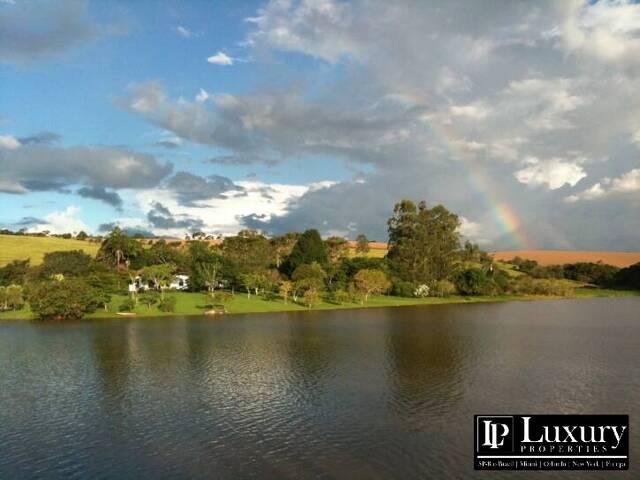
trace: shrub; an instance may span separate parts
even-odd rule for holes
[[[429,296],[430,292],[430,287],[426,284],[418,284],[413,292],[413,296],[417,298],[424,298]]]
[[[174,312],[176,307],[177,300],[175,296],[168,296],[162,299],[161,299],[158,305],[159,310],[163,312]]]
[[[157,291],[150,290],[145,292],[138,297],[139,302],[146,305],[149,310],[153,304],[159,303],[160,295]]]
[[[136,305],[134,300],[131,298],[127,298],[119,305],[118,310],[118,311],[123,312],[132,312],[135,308]]]
[[[485,293],[489,286],[489,280],[484,270],[477,268],[469,268],[458,273],[455,278],[455,286],[461,295],[480,295]]]
[[[633,265],[624,268],[618,271],[614,278],[613,283],[617,286],[623,288],[629,288],[633,289],[640,290],[640,262]]]
[[[45,320],[51,319],[58,320],[72,320],[81,319],[86,314],[95,311],[100,304],[95,290],[82,280],[77,278],[72,278],[59,281],[53,280],[35,283],[29,288],[27,298],[33,312],[37,318]]]
[[[439,280],[436,284],[431,293],[433,296],[440,297],[447,297],[456,294],[456,288],[454,284],[450,281],[446,280]]]
[[[566,264],[563,267],[564,278],[582,282],[595,284],[601,286],[610,285],[614,282],[614,278],[619,270],[617,267],[601,263],[585,262],[578,262],[580,263]]]
[[[391,294],[395,296],[406,297],[413,297],[416,287],[414,283],[406,281],[398,280],[393,283],[392,290]]]
[[[574,291],[574,286],[569,281],[558,279],[535,279],[528,276],[521,276],[516,279],[511,286],[511,292],[518,294],[540,295],[551,296],[566,296],[571,295]]]
[[[320,296],[317,290],[310,288],[304,292],[303,298],[303,302],[307,307],[311,308],[319,303],[320,299]]]
[[[348,292],[343,289],[335,290],[332,294],[331,301],[340,305],[351,302],[351,296]]]

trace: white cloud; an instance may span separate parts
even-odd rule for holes
[[[29,229],[31,231],[37,231],[48,230],[52,233],[60,234],[63,233],[77,233],[82,230],[86,231],[90,231],[89,227],[80,219],[77,217],[80,212],[80,207],[74,205],[70,205],[66,209],[59,211],[55,211],[45,216],[46,223],[40,224]]]
[[[561,29],[562,38],[566,49],[570,52],[575,52],[584,54],[606,62],[629,61],[637,63],[640,57],[640,4],[627,0],[602,0],[597,2],[575,1],[569,4],[569,13]]]
[[[633,135],[631,141],[635,144],[640,147],[640,129],[638,129]]]
[[[202,32],[198,32],[191,30],[186,27],[180,25],[176,27],[175,26],[175,31],[181,36],[188,39],[193,38],[201,37],[203,34]]]
[[[18,148],[22,145],[21,144],[16,138],[10,135],[0,135],[0,147],[12,150]]]
[[[162,204],[168,208],[176,219],[185,218],[195,218],[204,221],[204,232],[226,235],[233,234],[244,227],[242,220],[245,216],[254,215],[260,219],[269,220],[272,216],[285,214],[291,202],[307,192],[317,190],[331,185],[335,182],[320,182],[308,185],[273,184],[257,181],[240,181],[235,183],[246,190],[239,192],[228,192],[222,197],[199,201],[197,206],[186,206],[180,202],[174,192],[164,189],[151,189],[138,192],[135,196],[135,200],[143,212],[147,213],[152,210],[154,203],[161,199]],[[142,225],[130,218],[131,226],[152,230],[155,234],[182,237],[186,229],[160,229],[147,225]],[[122,219],[118,219],[118,223],[124,225]]]
[[[629,171],[615,179],[606,178],[587,189],[574,195],[566,197],[565,201],[572,203],[580,201],[598,200],[616,194],[624,194],[640,192],[640,168]]]
[[[207,62],[213,64],[227,66],[233,65],[236,59],[225,54],[224,52],[218,51],[216,54],[207,58]]]
[[[462,236],[477,242],[482,243],[483,239],[481,237],[483,233],[483,226],[479,223],[468,220],[465,216],[459,216],[461,224],[459,228],[459,231]]]
[[[456,106],[450,106],[450,112],[453,116],[471,118],[469,119],[479,120],[484,119],[490,113],[490,109],[482,103],[477,103],[473,104],[464,105]]]
[[[196,96],[195,98],[197,102],[202,103],[206,101],[213,96],[210,96],[212,95],[202,88],[200,88],[199,92]]]
[[[560,158],[553,158],[545,160],[540,160],[534,157],[530,157],[525,161],[530,165],[514,173],[519,182],[533,186],[541,186],[545,185],[551,190],[555,190],[567,185],[574,186],[583,178],[587,176],[582,167],[575,161],[567,161]]]

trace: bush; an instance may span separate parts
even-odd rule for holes
[[[157,291],[149,290],[140,295],[138,298],[139,302],[147,306],[148,309],[151,309],[151,306],[159,302],[160,298],[160,294]]]
[[[566,264],[563,267],[564,278],[582,282],[595,284],[601,286],[611,285],[614,281],[614,277],[618,273],[619,269],[614,266],[601,263],[585,262],[578,262],[580,263]]]
[[[623,288],[628,288],[633,289],[640,290],[640,262],[635,264],[628,267],[622,269],[618,271],[614,278],[613,282],[615,286]]]
[[[516,279],[511,286],[512,293],[527,295],[562,296],[567,296],[573,294],[575,290],[573,284],[565,280],[557,279],[535,279],[528,276],[521,276]]]
[[[485,293],[488,289],[490,282],[484,270],[477,268],[469,268],[458,273],[455,278],[455,286],[461,295],[480,295]]]
[[[163,312],[174,312],[176,307],[177,300],[175,296],[168,296],[162,299],[161,299],[158,305],[159,310]]]
[[[348,303],[352,300],[351,296],[348,292],[343,289],[340,289],[333,292],[332,291],[331,301],[334,303],[341,305],[347,303]]]
[[[417,285],[413,293],[413,296],[417,298],[425,298],[429,296],[430,292],[430,287],[426,284],[419,284],[421,285]]]
[[[74,320],[81,319],[86,314],[95,311],[100,301],[96,291],[81,279],[73,278],[59,281],[55,280],[45,281],[32,284],[28,291],[27,299],[33,312],[37,318],[44,320],[52,319],[57,320]]]
[[[131,298],[127,298],[119,305],[118,310],[120,312],[132,312],[135,308],[136,305],[134,300]]]
[[[416,285],[411,282],[398,280],[393,283],[391,294],[395,296],[404,297],[414,297],[414,293],[416,289]]]
[[[432,296],[441,297],[447,297],[456,294],[456,288],[454,284],[450,281],[446,280],[441,280],[436,283],[435,287],[431,291]]]
[[[318,291],[312,288],[305,291],[302,299],[304,304],[308,307],[311,308],[316,305],[320,302],[320,296]]]

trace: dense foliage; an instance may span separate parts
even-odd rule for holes
[[[32,311],[37,318],[44,320],[77,320],[100,307],[103,300],[98,292],[81,279],[67,279],[40,281],[29,286],[27,298]]]
[[[189,242],[137,239],[116,228],[104,238],[95,259],[80,250],[47,253],[40,266],[34,267],[27,261],[14,261],[0,268],[0,310],[18,310],[28,301],[36,317],[43,319],[77,319],[100,308],[107,310],[115,295],[126,296],[124,302],[121,297],[117,307],[120,312],[134,312],[138,309],[172,312],[176,310],[176,297],[165,294],[178,275],[187,275],[189,291],[204,293],[203,308],[219,307],[239,292],[272,301],[293,302],[309,307],[325,302],[336,304],[368,302],[373,295],[387,294],[406,297],[446,297],[452,295],[570,295],[578,285],[640,289],[640,264],[621,269],[599,263],[584,263],[542,266],[533,261],[515,257],[511,262],[496,262],[476,245],[468,241],[460,245],[459,218],[440,204],[430,208],[423,202],[404,200],[397,204],[389,221],[389,251],[385,258],[368,257],[369,241],[362,233],[352,245],[344,238],[335,235],[323,240],[316,229],[269,238],[256,230],[245,230],[216,242],[203,233],[194,234]]]

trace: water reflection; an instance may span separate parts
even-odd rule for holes
[[[639,298],[594,301],[523,303],[242,316],[216,318],[94,321],[63,325],[0,323],[0,478],[414,478],[472,478],[472,414],[481,412],[628,413],[631,419],[640,418],[640,351]],[[631,426],[631,457],[640,456],[640,428]],[[619,478],[638,478],[637,467]],[[564,472],[544,477],[580,478]],[[515,471],[517,478],[534,478],[533,474]]]

